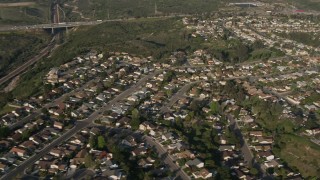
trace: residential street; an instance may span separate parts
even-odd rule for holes
[[[82,90],[87,87],[93,82],[97,81],[100,78],[96,78],[89,81],[79,88],[76,89],[64,94],[58,98],[54,100],[53,101],[53,102],[48,103],[43,106],[44,108],[48,108],[53,106],[67,97],[68,97],[76,93],[77,92]],[[41,111],[41,109],[39,108],[26,117],[25,117],[17,122],[8,127],[11,129],[15,129],[22,126],[28,122],[32,121],[33,120],[38,116],[40,115]]]
[[[93,113],[87,118],[82,121],[78,121],[74,127],[46,146],[38,153],[34,155],[28,159],[24,161],[17,167],[1,177],[1,179],[5,180],[12,179],[17,176],[18,173],[24,172],[24,170],[33,164],[43,156],[48,153],[51,149],[69,139],[78,132],[85,127],[89,126],[91,123],[99,117],[101,113],[112,108],[112,105],[123,99],[127,97],[138,90],[142,84],[146,82],[148,79],[153,77],[161,71],[157,71],[153,73],[148,75],[147,75],[141,79],[133,86],[120,94],[110,101],[104,106],[99,110]]]
[[[188,180],[191,179],[178,165],[174,163],[172,158],[170,154],[168,154],[166,150],[157,142],[152,139],[152,138],[148,136],[147,136],[142,137],[146,140],[147,144],[151,145],[152,146],[156,147],[156,149],[160,156],[164,158],[164,163],[168,165],[169,165],[171,171],[174,172],[175,172],[175,176],[176,178],[180,178],[184,180]]]
[[[257,168],[263,175],[263,177],[267,177],[266,171],[262,168],[261,168],[260,164],[255,161],[254,156],[251,151],[248,144],[247,140],[245,139],[237,122],[232,115],[228,114],[227,116],[230,121],[230,126],[239,139],[240,137],[241,151],[245,161],[249,167],[250,166]]]
[[[184,96],[186,92],[190,89],[191,86],[201,81],[195,81],[197,82],[192,82],[188,84],[187,84],[184,86],[176,93],[171,97],[168,103],[161,107],[160,111],[163,113],[170,112],[170,107],[177,101],[182,97]]]

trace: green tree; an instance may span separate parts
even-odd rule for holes
[[[209,168],[214,168],[215,167],[215,163],[214,160],[210,159],[206,160],[205,161],[206,166],[211,167]]]
[[[250,172],[252,175],[257,175],[258,174],[258,170],[256,168],[252,168],[251,167]]]
[[[42,108],[41,111],[41,113],[47,116],[49,116],[49,112],[47,108]]]
[[[21,135],[22,140],[27,140],[30,136],[30,131],[28,130],[24,131],[23,131]]]
[[[219,111],[219,106],[218,102],[214,101],[213,100],[210,104],[210,112],[213,114],[217,114]]]
[[[2,126],[4,127],[0,127],[0,138],[4,138],[8,136],[9,134],[9,128],[6,126]]]
[[[96,136],[90,136],[89,140],[89,144],[91,148],[96,149],[97,147],[97,141]]]
[[[84,163],[85,161],[85,167],[88,168],[92,168],[95,164],[94,160],[91,154],[88,153],[85,157]]]
[[[227,179],[231,179],[231,173],[229,169],[225,167],[222,167],[218,168],[218,173],[216,179],[220,180],[220,179],[222,180]]]
[[[8,102],[12,99],[12,94],[10,93],[1,92],[0,101],[0,108],[4,107],[7,103]]]
[[[141,122],[140,121],[140,115],[139,111],[135,108],[134,110],[133,108],[131,115],[132,119],[130,123],[131,127],[134,129],[138,129],[139,126]]]
[[[190,109],[193,111],[197,113],[198,112],[201,110],[201,102],[196,100],[193,100],[190,104]]]
[[[272,175],[274,172],[275,171],[274,168],[270,167],[272,168],[268,168],[267,171],[268,173]]]
[[[100,135],[99,137],[98,135],[98,149],[102,149],[105,148],[106,143],[104,137]]]
[[[138,110],[139,109],[134,108],[136,109],[133,109],[131,113],[132,117],[132,119],[139,119],[140,118],[140,114]]]

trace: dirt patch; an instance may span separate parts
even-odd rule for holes
[[[0,8],[5,7],[16,7],[31,6],[36,5],[36,3],[34,2],[19,2],[17,3],[0,3]]]
[[[4,92],[9,92],[13,90],[17,85],[20,78],[20,76],[17,76],[13,79],[12,80],[8,85],[8,86],[4,88]]]

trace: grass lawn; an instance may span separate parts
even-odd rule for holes
[[[274,152],[282,159],[286,161],[289,165],[289,167],[294,168],[299,170],[303,177],[312,177],[314,176],[319,177],[320,167],[320,146],[315,144],[312,142],[306,137],[302,137],[295,135],[287,134],[283,134],[278,141],[282,144],[281,151],[277,150],[276,148]]]
[[[15,25],[29,24],[46,23],[50,22],[50,1],[46,0],[44,1],[39,2],[35,5],[34,5],[26,7],[1,7],[0,10],[0,25]]]
[[[320,11],[320,1],[318,0],[305,0],[301,1],[301,0],[290,0],[289,3],[291,4],[292,1],[293,1],[294,5],[301,9],[313,10]]]
[[[174,13],[200,13],[209,12],[217,10],[220,4],[220,0],[204,0],[200,1],[196,0],[174,0],[176,1],[168,0],[79,0],[77,4],[78,9],[85,15],[83,16],[93,19],[107,19],[108,15],[110,19],[120,18],[135,17],[142,17],[158,15],[162,15]],[[64,2],[70,2],[73,0],[64,0]],[[157,10],[157,14],[155,14],[155,9]]]
[[[5,105],[0,111],[0,115],[3,115],[14,110],[16,108],[12,107],[11,107],[7,105]]]

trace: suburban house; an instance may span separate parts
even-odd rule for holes
[[[169,132],[165,134],[163,134],[161,138],[165,141],[169,140],[173,140],[174,138],[174,137],[173,133]]]
[[[204,168],[203,168],[199,171],[193,172],[192,175],[197,179],[199,178],[206,179],[210,178],[214,175],[206,169]]]
[[[147,121],[143,122],[143,123],[139,125],[139,130],[144,131],[148,130],[152,130],[156,128],[155,125],[154,125]]]
[[[272,155],[271,151],[266,151],[264,152],[263,150],[262,152],[258,152],[257,155],[259,158],[264,158],[268,161],[270,161],[274,159],[275,158],[273,154]]]
[[[176,154],[176,157],[179,159],[183,158],[188,159],[194,159],[195,158],[195,154],[193,153],[189,150],[186,150],[182,152]]]
[[[139,147],[137,148],[136,148],[131,152],[133,156],[137,156],[146,154],[147,152],[145,148],[143,147]]]
[[[204,167],[204,163],[200,160],[197,158],[195,158],[195,159],[187,161],[185,164],[185,166],[192,168],[191,167],[203,168]]]
[[[17,147],[14,147],[9,151],[21,157],[23,157],[27,155],[27,151],[25,149]]]
[[[53,127],[58,129],[61,130],[62,130],[64,125],[63,124],[63,123],[56,121],[55,120]]]

